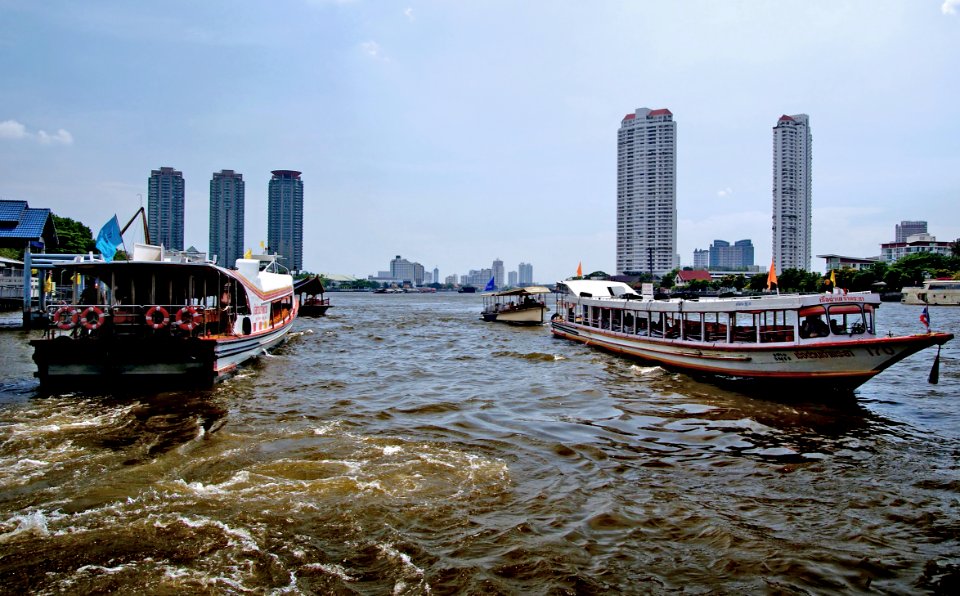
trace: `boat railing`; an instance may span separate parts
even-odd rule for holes
[[[47,306],[45,312],[48,322],[46,333],[50,336],[93,337],[106,335],[125,336],[164,336],[188,337],[226,333],[232,329],[233,313],[228,309],[202,305],[114,305],[90,304],[58,304]]]

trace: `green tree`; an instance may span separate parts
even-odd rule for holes
[[[665,274],[660,280],[659,287],[665,289],[669,289],[674,287],[675,283],[675,279],[680,269],[673,269]]]
[[[56,230],[59,243],[58,247],[47,247],[47,251],[56,254],[81,254],[96,251],[96,242],[89,227],[70,218],[57,216],[51,213]]]
[[[759,274],[752,275],[749,280],[747,286],[748,289],[754,291],[762,291],[766,289],[768,273],[757,273]]]

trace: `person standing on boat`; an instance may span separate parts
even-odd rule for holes
[[[232,333],[233,316],[232,315],[232,295],[230,283],[224,284],[223,291],[220,298],[221,325],[225,333],[229,334]]]
[[[105,303],[105,295],[102,289],[100,289],[99,280],[94,279],[91,284],[87,285],[81,294],[80,300],[81,304],[90,305],[97,305]]]

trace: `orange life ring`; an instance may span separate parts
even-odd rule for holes
[[[153,306],[146,311],[145,316],[146,324],[154,329],[161,329],[167,326],[169,322],[169,312],[161,306]],[[156,316],[158,313],[161,317],[161,320],[157,320]]]
[[[102,309],[96,306],[90,306],[83,311],[80,316],[81,323],[86,330],[94,330],[102,326],[105,321],[105,315]],[[90,316],[91,314],[95,316],[92,319]]]
[[[175,323],[180,329],[187,331],[191,331],[201,324],[202,317],[194,306],[187,306],[180,309],[177,313]]]
[[[78,317],[77,310],[71,306],[63,306],[58,309],[54,315],[53,320],[54,324],[60,329],[65,330],[70,330],[76,325]]]

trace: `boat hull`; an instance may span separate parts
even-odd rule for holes
[[[302,305],[299,309],[299,316],[312,318],[324,316],[331,305],[326,304],[324,305]]]
[[[867,338],[856,341],[805,343],[778,343],[743,345],[681,341],[635,336],[557,320],[551,322],[552,333],[556,336],[659,364],[667,368],[691,373],[767,382],[779,382],[792,388],[816,385],[844,391],[853,390],[889,366],[931,345],[941,345],[953,338],[951,334],[939,333],[883,338]]]
[[[201,337],[186,339],[165,336],[130,338],[125,337],[73,338],[64,336],[34,340],[30,342],[34,349],[33,358],[37,366],[35,374],[43,390],[110,389],[119,386],[128,388],[186,386],[200,387],[209,386],[233,374],[240,365],[284,342],[293,320],[271,330],[244,336]]]
[[[484,311],[481,315],[484,321],[491,322],[500,322],[517,325],[539,325],[544,323],[546,310],[548,308],[541,306],[530,308],[524,308],[494,312],[490,311]]]

